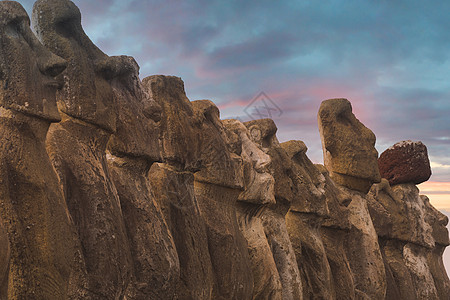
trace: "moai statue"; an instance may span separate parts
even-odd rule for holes
[[[50,52],[42,45],[31,31],[29,17],[21,5],[13,1],[0,1],[0,83],[2,87],[0,95],[0,219],[4,223],[0,227],[0,298],[5,299],[66,299],[69,278],[72,270],[74,231],[56,175],[45,149],[45,139],[50,123],[60,121],[60,116],[57,109],[55,94],[61,84],[54,78],[66,68],[66,62]],[[10,259],[9,278],[7,283],[4,276],[5,270],[4,261],[8,252],[8,237],[10,249]],[[7,233],[7,238],[3,231],[3,226]]]
[[[292,180],[294,176],[293,165],[287,153],[280,145],[276,136],[277,127],[272,119],[261,119],[244,123],[249,130],[253,142],[255,142],[261,150],[270,156],[271,160],[271,171],[275,181],[274,191],[276,203],[268,205],[268,209],[264,210],[261,215],[266,236],[269,242],[280,277],[282,285],[283,299],[302,299],[302,285],[301,278],[296,259],[294,250],[290,240],[286,224],[285,217],[290,208],[295,196],[295,186]]]
[[[426,147],[421,142],[403,141],[394,145],[382,153],[378,161],[382,178],[381,184],[373,186],[369,194],[369,208],[379,237],[388,276],[388,282],[387,299],[447,299],[450,291],[450,283],[442,261],[442,255],[445,248],[449,243],[448,231],[446,225],[448,221],[447,217],[436,210],[429,202],[428,197],[419,194],[419,190],[415,185],[427,180],[432,175]]]
[[[351,103],[346,99],[330,99],[322,102],[318,114],[319,130],[322,142],[325,166],[330,173],[330,177],[337,183],[344,192],[349,194],[351,201],[348,207],[351,228],[346,238],[345,247],[353,275],[356,298],[384,299],[386,292],[386,274],[378,241],[378,237],[373,225],[368,209],[366,195],[373,183],[380,182],[381,178],[379,173],[377,160],[378,154],[375,148],[375,136],[371,130],[367,128],[353,115]]]
[[[348,300],[355,299],[355,286],[352,273],[350,267],[350,263],[346,253],[344,245],[345,239],[349,232],[350,228],[349,212],[348,207],[352,200],[350,195],[341,190],[331,179],[327,170],[323,165],[317,164],[316,167],[322,174],[325,178],[324,193],[326,199],[329,215],[322,223],[320,229],[321,237],[325,250],[333,278],[336,299],[344,299]]]
[[[353,114],[351,103],[346,99],[330,99],[322,102],[318,114],[319,130],[322,142],[324,160],[324,164],[330,174],[330,177],[338,184],[347,188],[365,193],[368,192],[373,183],[378,183],[381,179],[378,167],[378,153],[374,147],[376,138],[372,131],[363,125]]]
[[[118,299],[124,297],[131,275],[131,256],[119,199],[108,169],[105,151],[111,133],[115,131],[116,111],[112,88],[109,81],[122,73],[121,60],[106,55],[91,42],[82,29],[80,12],[73,2],[66,0],[39,0],[33,5],[33,24],[39,38],[48,49],[68,61],[68,66],[64,72],[64,89],[56,96],[63,121],[51,127],[47,136],[47,148],[52,162],[60,178],[62,187],[70,214],[76,226],[82,249],[76,264],[76,275],[71,279],[69,295],[73,298]]]
[[[159,105],[161,109],[159,125],[162,163],[155,163],[150,167],[149,176],[154,197],[160,206],[170,231],[173,237],[178,255],[180,272],[176,296],[180,299],[190,299],[195,300],[212,299],[214,280],[213,269],[208,249],[208,241],[205,224],[194,192],[194,172],[199,171],[200,157],[200,125],[196,119],[192,105],[185,94],[183,81],[179,77],[157,75],[148,77],[143,80],[143,87],[148,96]]]
[[[253,279],[246,241],[239,228],[236,213],[236,203],[243,188],[243,170],[242,159],[231,150],[226,131],[220,119],[218,109],[210,100],[199,100],[191,103],[197,116],[201,131],[200,141],[201,145],[200,159],[201,163],[200,170],[194,174],[195,193],[199,204],[201,214],[205,221],[207,230],[209,251],[217,284],[217,288],[213,292],[213,299],[251,299],[253,294]]]
[[[237,216],[240,229],[247,241],[250,260],[254,280],[253,299],[282,299],[282,287],[279,275],[271,249],[264,231],[264,227],[260,216],[262,211],[266,208],[268,204],[275,203],[274,190],[274,180],[268,169],[271,162],[270,157],[259,149],[258,147],[251,139],[249,130],[238,120],[231,119],[222,121],[227,130],[228,140],[234,153],[243,159],[244,190],[240,193],[237,204]]]
[[[159,130],[155,121],[150,118],[155,117],[160,109],[143,91],[139,77],[139,67],[132,57],[123,56],[118,58],[123,66],[123,73],[113,79],[111,83],[114,93],[115,101],[119,107],[115,133],[110,138],[107,150],[108,165],[111,171],[111,175],[119,196],[122,211],[129,241],[133,265],[132,279],[126,293],[126,299],[172,299],[176,293],[180,269],[178,258],[173,238],[164,219],[162,212],[152,193],[147,175],[150,168],[153,163],[161,160],[159,150]]]
[[[322,224],[325,218],[329,217],[329,213],[325,195],[325,177],[315,166],[306,155],[307,147],[302,141],[296,141],[292,140],[281,144],[282,148],[286,151],[293,164],[294,176],[292,179],[296,189],[296,195],[291,204],[290,209],[286,215],[286,220],[288,232],[294,249],[298,265],[302,278],[303,295],[305,299],[315,298],[320,299],[335,299],[335,292],[333,279],[325,248],[322,241],[320,230]]]
[[[434,240],[434,248],[427,252],[427,263],[434,281],[438,296],[439,299],[445,299],[445,297],[450,298],[450,281],[443,262],[443,255],[445,248],[450,245],[450,241],[448,229],[446,227],[449,221],[448,217],[440,212],[435,208],[431,204],[428,197],[424,195],[420,195],[421,200],[424,202],[426,208],[425,219],[427,223],[431,225],[432,229],[432,236]]]

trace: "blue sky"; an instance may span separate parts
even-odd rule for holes
[[[436,207],[450,211],[450,36],[450,1],[380,1],[346,0],[302,1],[204,1],[81,0],[75,1],[82,13],[84,30],[107,55],[130,55],[135,57],[141,67],[141,77],[157,74],[177,75],[183,78],[188,96],[191,100],[210,99],[220,107],[223,118],[236,117],[247,120],[257,108],[264,113],[263,104],[260,98],[253,101],[262,91],[270,100],[264,98],[271,108],[275,108],[272,116],[279,127],[278,136],[281,141],[299,139],[305,141],[309,149],[308,155],[315,162],[322,162],[322,155],[316,117],[321,101],[329,98],[346,97],[353,103],[354,113],[365,125],[373,130],[377,137],[377,148],[380,153],[396,142],[407,139],[423,141],[427,145],[433,168],[433,176],[424,187]],[[31,14],[32,1],[19,1]]]

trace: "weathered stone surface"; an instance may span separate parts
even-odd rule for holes
[[[345,239],[350,229],[349,213],[348,206],[352,200],[351,196],[338,187],[331,179],[327,170],[323,165],[315,165],[325,178],[325,195],[329,212],[329,217],[322,222],[320,230],[322,240],[328,260],[333,278],[336,299],[355,299],[355,287],[352,273],[350,268],[350,264],[344,246]]]
[[[277,267],[274,260],[273,254],[267,240],[262,222],[258,216],[251,216],[246,209],[248,209],[248,205],[240,208],[238,204],[238,212],[237,214],[240,228],[247,242],[252,272],[254,280],[253,295],[253,299],[282,299],[282,287]]]
[[[329,170],[331,178],[337,183],[346,187],[366,193],[368,192],[372,184],[380,181],[380,176],[377,163],[378,153],[374,147],[375,143],[375,136],[372,131],[364,126],[353,114],[351,103],[346,99],[330,99],[322,102],[318,114],[319,131],[321,136],[325,167]]]
[[[201,134],[200,129],[200,124],[194,115],[194,111],[192,105],[185,94],[183,81],[178,77],[170,76],[157,75],[146,77],[142,82],[143,86],[150,98],[160,105],[162,109],[161,120],[159,124],[161,135],[161,149],[163,161],[167,163],[181,171],[190,171],[195,172],[199,170],[200,164],[200,154],[201,150],[200,141]]]
[[[173,236],[177,251],[180,264],[180,279],[177,289],[177,296],[181,299],[211,299],[213,288],[215,281],[211,260],[208,249],[208,240],[205,223],[201,215],[194,190],[194,175],[190,172],[180,172],[175,170],[170,165],[162,163],[154,163],[150,169],[149,176],[155,198],[160,205],[170,230]]]
[[[302,287],[301,278],[296,259],[294,250],[290,240],[286,224],[285,217],[290,208],[291,204],[295,198],[295,185],[291,179],[294,177],[293,164],[285,150],[280,145],[276,136],[277,127],[271,119],[262,119],[244,123],[249,130],[252,141],[256,143],[261,150],[269,155],[272,162],[271,167],[271,171],[275,181],[275,197],[276,203],[269,205],[269,209],[263,211],[261,215],[265,232],[275,260],[282,284],[283,294],[283,299],[302,299]]]
[[[194,190],[194,171],[198,171],[200,164],[200,125],[196,120],[192,105],[185,95],[183,82],[180,78],[168,76],[152,76],[144,79],[143,84],[145,91],[157,105],[161,107],[160,122],[161,157],[164,163],[153,164],[149,173],[153,193],[161,208],[173,237],[176,247],[180,264],[180,280],[177,289],[177,296],[181,299],[211,299],[214,285],[217,286],[208,247],[208,239],[205,221],[200,214],[200,210]]]
[[[325,249],[320,232],[320,225],[321,221],[315,216],[311,214],[289,212],[286,216],[286,224],[297,262],[302,277],[303,299],[335,299],[335,294],[334,283],[330,267]]]
[[[201,168],[195,175],[195,191],[202,216],[205,220],[207,229],[209,250],[217,283],[217,288],[213,293],[213,299],[251,299],[253,292],[253,279],[246,241],[239,228],[236,215],[236,202],[243,189],[243,169],[242,158],[233,153],[224,127],[219,117],[219,112],[217,108],[211,101],[205,100],[193,101],[194,110],[201,127]]]
[[[386,292],[386,276],[385,269],[378,241],[378,236],[376,232],[370,216],[365,195],[359,192],[346,189],[344,191],[351,195],[352,200],[348,207],[349,209],[349,219],[351,226],[344,243],[344,247],[348,258],[354,281],[356,298],[365,297],[368,299],[384,299]]]
[[[325,196],[325,178],[309,159],[306,155],[307,148],[303,142],[299,141],[291,141],[280,144],[286,151],[293,164],[294,177],[292,179],[296,189],[295,193],[296,197],[292,201],[290,209],[286,216],[286,222],[288,231],[302,277],[303,296],[307,299],[312,298],[329,299],[333,299],[335,294],[333,279],[325,250],[320,233],[320,229],[323,219],[329,215],[328,208]]]
[[[6,230],[3,225],[3,222],[0,216],[0,299],[6,299],[7,297],[8,281],[8,277],[10,261],[10,252],[9,241]]]
[[[424,247],[411,243],[407,243],[403,248],[403,258],[408,269],[410,273],[413,282],[413,286],[415,290],[417,299],[431,299],[429,300],[439,299],[438,296],[433,277],[430,270],[427,260],[427,252]]]
[[[439,246],[438,241],[448,245],[448,232],[446,226],[448,219],[430,205],[427,196],[419,196],[419,191],[414,184],[402,184],[396,185],[391,188],[387,180],[383,179],[381,183],[373,186],[368,194],[369,204],[375,227],[380,237],[380,243],[386,268],[387,278],[387,299],[444,299],[448,296],[449,286],[449,281],[442,264],[442,251],[445,246]]]
[[[274,179],[268,172],[268,167],[271,162],[270,157],[259,149],[255,143],[250,139],[250,133],[243,123],[236,120],[224,120],[223,122],[227,130],[227,134],[229,143],[233,152],[241,157],[243,161],[244,172],[244,189],[239,195],[237,207],[237,215],[239,227],[247,242],[250,261],[254,280],[253,299],[282,299],[282,288],[280,278],[271,249],[267,240],[262,222],[260,216],[261,212],[265,209],[267,204],[275,202],[274,193]]]
[[[36,38],[29,27],[29,16],[18,2],[2,1],[0,5],[0,32],[1,46],[0,59],[1,63],[0,78],[2,89],[0,93],[0,207],[1,235],[0,291],[3,299],[62,299],[66,297],[72,265],[73,249],[73,229],[59,185],[58,179],[45,150],[45,137],[51,122],[61,120],[56,108],[55,95],[58,85],[54,78],[64,70],[66,63],[60,58],[50,53]],[[10,264],[7,297],[5,289],[5,264],[4,260],[8,261],[8,244],[10,248]],[[9,242],[3,230],[7,231]]]
[[[406,183],[410,183],[419,184],[428,180],[431,175],[431,169],[426,146],[420,141],[415,142],[408,140],[397,143],[383,152],[378,159],[380,173],[382,178],[386,178],[391,185]]]
[[[314,165],[306,155],[307,148],[302,141],[296,141],[292,140],[281,144],[282,148],[286,151],[293,163],[294,175],[292,179],[296,189],[296,196],[290,206],[290,211],[314,214],[318,217],[328,217],[329,213],[327,203],[325,196],[325,177]]]
[[[408,222],[409,230],[410,234],[407,241],[430,249],[434,247],[435,243],[432,234],[432,226],[426,221],[427,209],[423,200],[419,195],[419,189],[413,184],[401,184],[392,186],[392,190],[395,194],[399,203],[403,204],[403,210]],[[394,221],[397,222],[402,220],[400,219]]]
[[[63,73],[64,77],[64,86],[58,97],[58,108],[64,113],[76,119],[82,120],[104,129],[110,132],[115,130],[116,114],[117,109],[112,100],[112,90],[108,80],[114,77],[121,72],[120,62],[115,62],[93,44],[81,26],[81,13],[74,3],[68,0],[39,0],[34,4],[32,20],[33,26],[40,41],[52,52],[67,60],[68,64],[66,69]]]
[[[116,58],[111,58],[102,52],[91,42],[82,29],[80,11],[71,1],[61,0],[42,0],[36,2],[33,9],[33,23],[39,38],[48,49],[68,60],[68,67],[63,73],[65,82],[63,90],[58,96],[59,105],[63,118],[62,122],[51,127],[47,136],[47,148],[52,162],[59,176],[71,217],[75,223],[82,246],[76,264],[75,274],[71,280],[69,292],[73,298],[97,298],[113,299],[123,297],[130,280],[132,264],[130,251],[125,226],[117,193],[108,170],[105,152],[110,133],[115,129],[116,109],[111,84],[107,81],[113,79],[126,71]]]
[[[367,198],[369,211],[375,228],[377,233],[380,238],[395,239],[402,241],[412,241],[414,232],[412,223],[415,219],[414,217],[411,219],[407,212],[407,207],[403,201],[395,194],[388,181],[383,178],[379,184],[374,184],[368,194]]]
[[[173,238],[168,228],[158,204],[152,195],[147,173],[152,163],[159,158],[159,149],[158,144],[159,134],[155,122],[147,117],[144,113],[144,103],[149,101],[142,89],[138,75],[138,66],[132,57],[118,57],[122,62],[125,71],[111,81],[116,102],[121,108],[118,112],[116,131],[112,136],[108,144],[108,164],[114,184],[117,189],[130,247],[133,266],[131,281],[126,292],[127,299],[172,299],[177,293],[177,287],[180,276],[180,266]]]

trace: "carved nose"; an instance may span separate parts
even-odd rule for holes
[[[67,66],[67,62],[63,59],[55,55],[51,55],[51,56],[41,63],[39,67],[42,73],[46,75],[51,77],[55,77],[61,73],[65,70]]]
[[[256,163],[255,165],[255,169],[260,172],[268,170],[268,169],[270,165],[270,160],[262,158],[259,158]]]
[[[445,215],[441,213],[439,217],[439,223],[444,226],[446,226],[448,224],[449,220],[449,218]]]

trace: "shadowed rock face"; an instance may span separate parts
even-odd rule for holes
[[[375,143],[375,136],[372,131],[364,126],[353,114],[351,103],[346,99],[330,99],[322,102],[318,114],[319,130],[322,142],[325,167],[329,170],[331,178],[339,184],[347,187],[351,189],[367,193],[373,183],[380,182],[380,177],[377,160],[378,154],[374,147]]]
[[[271,162],[270,157],[259,149],[255,143],[250,139],[250,133],[246,127],[239,120],[223,120],[225,126],[228,131],[229,141],[232,145],[233,152],[241,157],[243,161],[244,171],[244,189],[239,196],[237,207],[237,215],[239,227],[247,242],[249,255],[254,282],[253,295],[253,299],[282,299],[282,287],[279,274],[269,244],[265,235],[264,228],[260,215],[267,205],[275,202],[274,193],[274,179],[268,172],[267,168]]]
[[[286,216],[287,227],[294,250],[300,272],[302,276],[303,295],[307,298],[315,297],[323,299],[331,299],[335,298],[334,284],[330,268],[325,250],[320,233],[320,229],[323,218],[329,215],[327,204],[325,197],[325,178],[313,164],[306,155],[307,148],[303,142],[299,141],[290,141],[281,144],[288,154],[293,163],[294,176],[293,179],[296,189],[296,196],[292,202],[290,210]]]
[[[52,126],[47,137],[47,148],[53,164],[59,176],[70,214],[76,226],[81,244],[76,263],[75,275],[71,278],[70,287],[71,297],[106,299],[123,298],[131,276],[131,256],[119,199],[108,169],[105,151],[111,132],[115,130],[116,112],[112,90],[109,81],[126,72],[120,58],[110,58],[98,49],[85,34],[81,26],[81,17],[78,9],[72,2],[64,0],[42,0],[35,3],[33,10],[33,23],[39,38],[48,49],[68,60],[68,66],[64,73],[64,89],[58,96],[59,105],[63,118],[62,122]]]
[[[133,268],[131,281],[126,292],[127,299],[171,299],[176,294],[176,290],[179,279],[180,266],[173,238],[164,219],[162,212],[151,191],[150,183],[147,177],[148,171],[152,163],[159,158],[159,132],[155,122],[146,116],[155,116],[158,111],[145,111],[144,105],[152,101],[142,89],[138,72],[139,68],[132,57],[121,56],[116,59],[122,61],[124,72],[119,76],[113,79],[111,83],[116,101],[121,108],[118,113],[117,124],[117,131],[112,136],[108,144],[108,149],[111,154],[107,156],[113,181],[118,193],[130,246]],[[152,106],[157,110],[159,106],[155,102]]]
[[[201,135],[199,122],[196,119],[192,105],[186,96],[183,82],[180,77],[170,76],[154,75],[143,79],[143,86],[150,98],[155,100],[162,110],[159,126],[160,132],[162,158],[164,162],[169,164],[180,171],[188,171],[195,172],[199,170],[201,157],[200,156],[201,151],[200,140]]]
[[[162,109],[159,123],[160,127],[161,155],[163,162],[153,164],[149,173],[149,177],[155,197],[161,208],[173,237],[177,249],[180,266],[180,279],[176,288],[177,296],[181,299],[210,299],[212,294],[215,281],[210,255],[208,249],[208,240],[205,222],[200,214],[200,210],[194,190],[194,178],[193,171],[198,171],[200,164],[200,148],[199,143],[200,131],[200,124],[196,121],[192,105],[185,95],[183,82],[179,77],[161,76],[149,76],[142,81],[145,91]]]
[[[116,114],[116,107],[113,101],[112,89],[107,80],[116,76],[120,71],[121,65],[110,58],[94,45],[84,31],[81,25],[81,13],[72,1],[65,0],[39,0],[33,6],[33,25],[40,40],[49,50],[67,60],[68,64],[66,69],[63,73],[64,81],[64,87],[58,95],[58,101],[59,109],[64,113],[74,118],[87,122],[111,132],[115,130]]]
[[[0,298],[5,299],[7,298],[8,275],[9,270],[10,258],[10,252],[9,241],[6,230],[3,225],[3,221],[0,217]]]
[[[242,158],[233,153],[224,127],[219,117],[219,112],[217,108],[211,101],[205,100],[193,101],[194,110],[201,125],[202,134],[201,139],[201,158],[202,164],[199,172],[195,173],[195,191],[202,216],[205,220],[207,228],[209,250],[217,282],[217,288],[214,292],[213,298],[224,299],[252,299],[254,281],[245,239],[239,228],[236,215],[236,203],[243,188],[243,167]]]
[[[275,197],[276,203],[269,205],[269,209],[265,210],[261,215],[265,232],[275,260],[282,284],[283,294],[283,299],[302,299],[302,286],[300,274],[297,263],[294,250],[291,243],[286,225],[285,216],[295,198],[295,187],[292,179],[294,175],[293,170],[292,162],[286,152],[280,145],[276,136],[277,127],[271,119],[262,119],[244,123],[249,130],[253,142],[255,142],[261,150],[269,155],[272,161],[271,168],[272,174],[275,180]]]
[[[3,88],[0,91],[0,106],[6,109],[10,109],[22,113],[54,122],[60,120],[60,116],[56,106],[55,95],[55,91],[61,84],[54,77],[60,74],[65,68],[67,64],[64,60],[48,51],[38,40],[31,31],[29,17],[19,3],[12,1],[3,1],[0,13],[0,33],[1,43],[0,50],[1,54],[0,63],[0,79]]]
[[[58,180],[45,149],[45,137],[50,123],[60,119],[56,109],[55,94],[58,87],[54,78],[64,69],[65,62],[45,49],[31,32],[28,15],[19,3],[10,1],[1,1],[0,6],[0,29],[1,49],[0,53],[1,67],[0,120],[0,218],[3,223],[0,227],[1,244],[0,257],[0,296],[5,299],[63,299],[67,293],[73,254],[73,229],[67,213],[67,208],[58,184]],[[4,279],[10,250],[9,283]],[[5,229],[10,240],[5,235]]]

